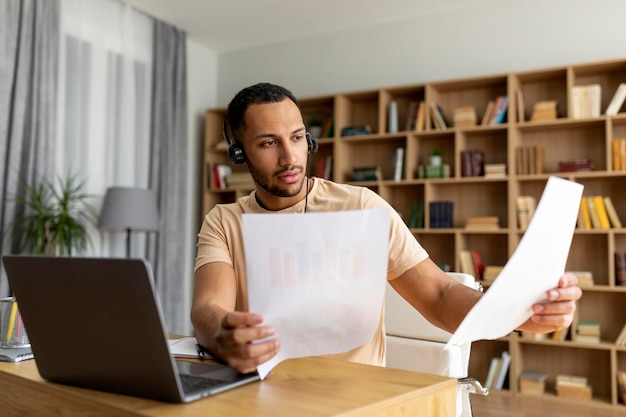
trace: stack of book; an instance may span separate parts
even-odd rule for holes
[[[595,321],[582,321],[577,324],[576,328],[576,332],[575,341],[583,343],[600,343],[601,339],[601,332],[600,323]]]
[[[564,161],[559,161],[558,166],[558,172],[584,172],[593,171],[594,167],[594,164],[592,160],[588,158],[583,158],[581,159],[572,160]]]
[[[586,377],[566,375],[557,375],[556,380],[556,391],[558,396],[568,398],[580,400],[592,400],[592,387],[589,385]]]
[[[612,141],[612,155],[613,171],[626,171],[626,138],[617,138]]]
[[[245,188],[250,189],[254,188],[254,182],[250,173],[246,171],[247,172],[234,172],[227,175],[225,179],[227,187],[232,188]]]
[[[476,126],[477,122],[477,116],[475,108],[472,106],[465,106],[454,109],[454,126],[459,128]]]
[[[557,101],[553,100],[549,100],[547,101],[540,101],[534,104],[533,111],[530,121],[534,121],[553,120],[557,118]]]
[[[473,216],[468,218],[466,222],[465,229],[469,230],[488,231],[499,230],[499,218],[496,216]]]
[[[494,164],[484,164],[484,178],[506,178],[506,163],[496,163]]]
[[[422,179],[437,178],[450,178],[450,166],[447,164],[443,164],[441,165],[420,165],[418,168],[418,178]]]
[[[352,181],[358,182],[359,181],[373,181],[382,180],[382,171],[380,167],[362,167],[358,168],[354,168],[352,171]]]
[[[594,280],[592,271],[566,271],[573,274],[577,277],[579,287],[593,287],[594,285]]]
[[[521,175],[542,174],[544,171],[544,148],[541,146],[519,146],[515,148],[516,170],[517,175]]]
[[[589,85],[573,86],[571,90],[572,116],[575,119],[581,119],[600,116],[601,96],[601,88],[600,84],[591,84]]]
[[[503,268],[503,266],[493,265],[486,265],[482,275],[483,283],[484,285],[488,285],[494,282],[495,280],[501,272]]]
[[[341,136],[349,136],[366,135],[371,133],[371,129],[369,125],[363,125],[359,126],[352,126],[344,127],[341,131]]]
[[[545,382],[548,376],[545,372],[529,371],[525,371],[520,374],[519,381],[520,393],[525,394],[536,395],[540,395],[544,394],[545,390]]]

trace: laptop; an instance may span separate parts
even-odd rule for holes
[[[224,364],[175,360],[170,354],[167,334],[149,263],[141,259],[47,257],[7,255],[3,259],[9,282],[18,303],[40,375],[46,380],[81,387],[173,402],[188,402],[219,393],[260,379],[257,373],[241,374]]]

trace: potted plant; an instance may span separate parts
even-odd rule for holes
[[[89,242],[88,229],[90,225],[95,227],[97,216],[95,209],[86,202],[89,196],[82,191],[85,182],[78,182],[74,176],[69,175],[64,178],[59,177],[56,184],[51,181],[44,180],[35,185],[25,184],[24,188],[25,192],[23,197],[16,198],[13,202],[24,207],[24,212],[16,218],[12,225],[12,234],[17,240],[18,249],[22,253],[29,253],[37,255],[60,256],[70,256],[84,252]]]
[[[429,160],[429,164],[432,166],[441,166],[442,164],[442,155],[440,151],[438,150],[433,150],[430,155]]]

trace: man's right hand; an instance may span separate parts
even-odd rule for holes
[[[215,344],[211,353],[223,360],[231,367],[240,372],[245,373],[255,371],[257,366],[267,361],[276,355],[280,348],[280,340],[274,337],[275,331],[272,326],[262,325],[263,317],[259,314],[243,312],[228,312],[223,316],[217,333],[214,339]]]

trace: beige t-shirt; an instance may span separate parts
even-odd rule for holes
[[[242,213],[291,213],[303,212],[305,207],[305,199],[293,206],[280,211],[274,212],[263,209],[257,202],[254,191],[249,195],[241,198],[233,203],[216,205],[205,217],[198,238],[195,270],[208,263],[215,262],[223,262],[233,265],[237,281],[236,311],[248,311],[248,297],[242,233]],[[307,212],[324,212],[386,207],[390,207],[390,236],[387,280],[395,279],[428,257],[427,253],[420,245],[394,209],[377,194],[367,188],[335,183],[324,179],[315,178],[308,196]],[[371,342],[345,353],[328,356],[334,358],[363,363],[385,366],[385,341],[384,312],[382,312],[378,328]]]

